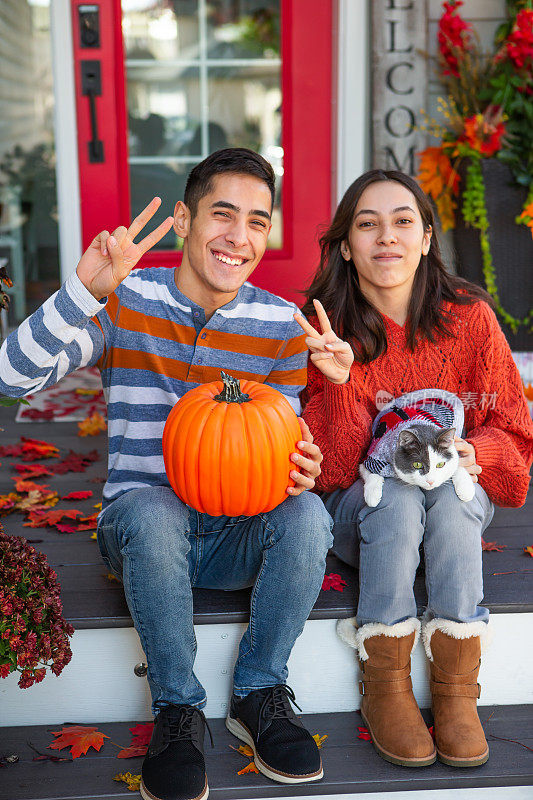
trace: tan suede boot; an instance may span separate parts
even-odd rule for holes
[[[441,619],[435,619],[424,625],[424,644],[430,661],[432,706],[437,754],[440,761],[451,766],[465,767],[482,765],[489,759],[489,750],[477,711],[477,701],[481,688],[477,681],[481,657],[481,637],[486,635],[487,623],[458,623]]]
[[[342,639],[357,649],[363,678],[359,684],[362,696],[361,715],[371,735],[374,747],[380,756],[392,763],[411,767],[431,765],[436,759],[435,745],[421,714],[413,694],[410,673],[410,658],[419,635],[420,623],[414,618],[389,626],[373,622],[355,630],[351,620],[339,621],[338,632]]]

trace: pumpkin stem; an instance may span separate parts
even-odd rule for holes
[[[232,402],[239,403],[244,403],[250,401],[250,396],[240,391],[240,383],[238,379],[231,376],[223,371],[221,371],[221,376],[224,386],[222,392],[218,395],[214,397],[214,401],[228,403]]]

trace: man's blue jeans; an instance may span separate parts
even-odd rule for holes
[[[195,511],[181,502],[172,489],[165,487],[145,487],[128,491],[111,503],[99,520],[97,540],[104,561],[122,581],[128,606],[147,659],[153,713],[166,704],[190,704],[202,708],[206,702],[206,693],[193,672],[196,649],[196,640],[193,625],[192,587],[234,590],[252,586],[250,621],[241,641],[234,673],[234,692],[242,697],[251,690],[286,682],[287,661],[295,641],[300,634],[320,591],[325,569],[325,558],[333,540],[331,533],[332,522],[319,497],[308,492],[287,499],[273,511],[253,517],[213,517]]]
[[[334,552],[342,560],[359,568],[360,588],[356,622],[358,626],[372,622],[390,625],[417,615],[413,586],[419,559],[419,547],[423,541],[428,605],[426,614],[428,618],[437,617],[461,622],[488,621],[489,611],[478,605],[483,597],[481,535],[492,519],[494,508],[482,487],[475,483],[475,497],[469,502],[460,501],[450,480],[429,492],[413,485],[407,485],[394,478],[385,478],[381,502],[374,508],[366,506],[363,495],[363,481],[359,480],[346,490],[338,490],[323,497],[326,507],[334,519]]]

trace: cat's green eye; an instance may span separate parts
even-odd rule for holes
[[[437,466],[435,467],[440,468],[444,467],[446,462],[440,462],[435,465]]]
[[[413,468],[419,470],[417,469],[422,469],[423,465],[422,463],[417,461],[418,462],[413,462]]]

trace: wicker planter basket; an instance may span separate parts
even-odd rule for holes
[[[502,307],[517,318],[524,318],[533,305],[533,238],[529,228],[516,224],[515,219],[521,212],[527,195],[527,190],[512,183],[512,175],[508,167],[495,159],[485,159],[481,162],[485,188],[486,206],[489,223],[489,237],[499,295]],[[458,275],[485,288],[482,266],[482,259],[478,230],[464,225],[459,204],[457,219],[458,223],[454,231],[454,242],[456,253],[456,267]],[[533,351],[533,333],[521,326],[515,334],[499,320],[513,351]],[[461,176],[464,182],[464,170]]]

